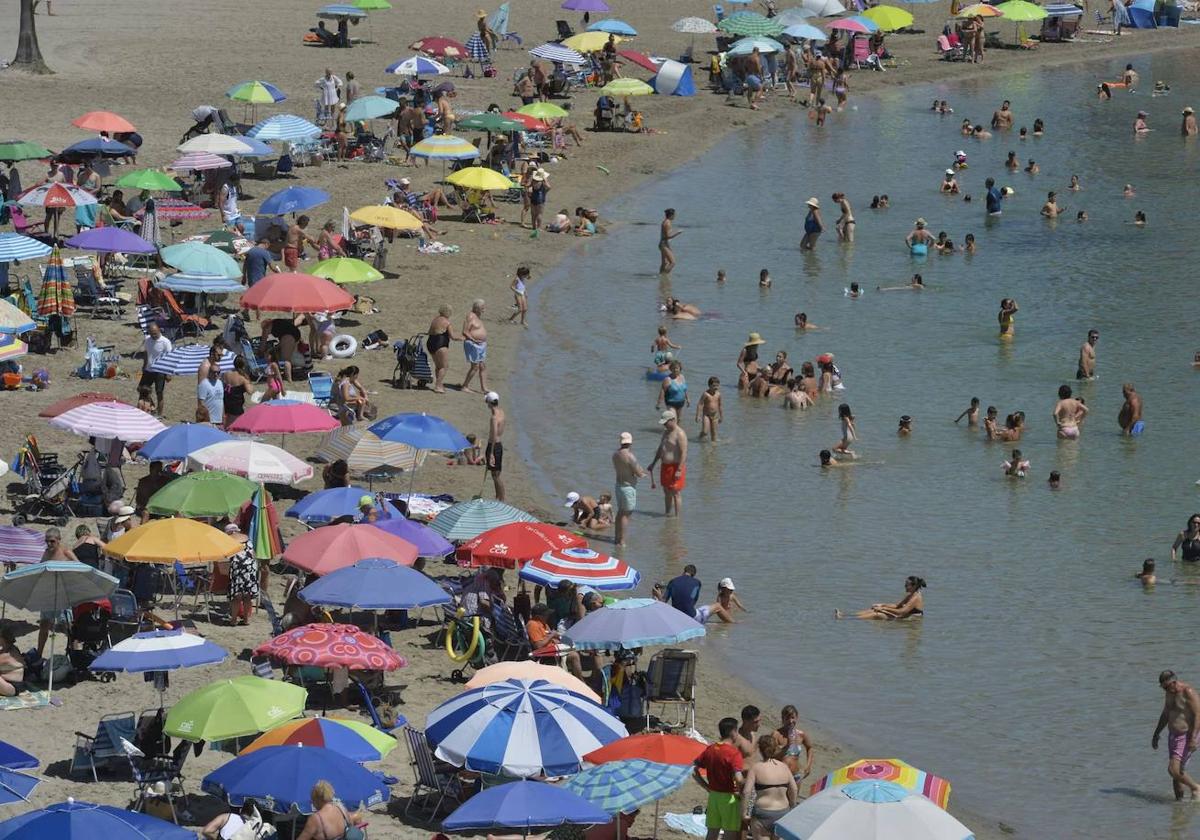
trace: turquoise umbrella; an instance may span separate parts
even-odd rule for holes
[[[233,258],[214,246],[198,242],[184,242],[163,248],[161,254],[163,261],[182,272],[189,274],[208,275],[225,278],[240,278],[242,273],[241,269]]]
[[[345,118],[350,121],[359,121],[380,118],[394,113],[399,106],[399,103],[386,97],[374,95],[369,95],[355,99],[346,109]]]
[[[493,528],[517,522],[537,522],[536,518],[522,510],[494,500],[475,499],[470,501],[457,503],[439,513],[429,525],[431,529],[452,541],[465,541]]]
[[[644,759],[630,759],[606,763],[586,769],[561,784],[562,788],[576,793],[610,814],[631,813],[647,803],[662,799],[682,787],[692,773],[691,765],[674,765],[651,762]]]

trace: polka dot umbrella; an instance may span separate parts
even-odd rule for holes
[[[324,667],[342,667],[352,670],[392,671],[407,666],[407,661],[381,640],[350,625],[328,624],[311,624],[290,630],[255,649],[255,655],[265,655],[294,665]]]

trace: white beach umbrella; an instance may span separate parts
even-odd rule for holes
[[[795,24],[806,22],[808,18],[815,17],[819,15],[812,9],[801,6],[785,10],[777,15],[775,20],[785,27]]]
[[[236,439],[215,443],[197,450],[189,455],[188,466],[194,469],[216,470],[242,476],[253,481],[281,483],[292,483],[309,478],[313,475],[313,467],[277,446],[245,439]]]
[[[718,31],[717,27],[710,21],[706,19],[697,17],[687,17],[677,20],[671,27],[674,31],[687,34],[710,34]]]
[[[847,785],[828,788],[804,801],[775,824],[775,833],[782,840],[843,840],[848,837],[857,840],[974,840],[974,832],[925,797],[909,791],[896,783],[877,781],[858,781]]]
[[[194,152],[205,152],[217,155],[246,155],[254,151],[254,147],[240,139],[229,135],[219,134],[204,134],[193,138],[177,147],[177,151],[186,154]]]
[[[846,12],[846,7],[836,0],[802,0],[802,7],[813,10],[820,17],[832,17]]]

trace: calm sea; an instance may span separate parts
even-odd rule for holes
[[[604,492],[613,485],[609,459],[619,431],[631,430],[644,464],[656,445],[655,387],[643,377],[665,293],[699,305],[711,318],[672,325],[694,401],[711,374],[724,383],[725,419],[718,446],[692,442],[682,521],[663,520],[660,495],[644,483],[627,558],[651,581],[668,579],[686,562],[698,565],[706,597],[729,575],[752,612],[743,625],[711,632],[704,645],[724,655],[738,674],[869,755],[898,756],[953,781],[955,803],[1013,824],[1024,836],[1114,838],[1197,837],[1196,809],[1172,805],[1165,755],[1148,744],[1163,701],[1155,676],[1167,667],[1200,684],[1196,634],[1200,572],[1167,559],[1173,536],[1200,505],[1197,397],[1196,186],[1200,144],[1178,136],[1181,108],[1200,102],[1194,55],[1136,61],[1143,89],[1102,104],[1093,96],[1097,80],[1118,78],[1124,63],[1004,77],[1002,82],[903,88],[853,101],[855,108],[816,131],[802,115],[738,134],[698,160],[604,207],[612,233],[588,242],[537,289],[514,410],[522,448],[549,493]],[[763,357],[785,349],[794,363],[835,352],[847,389],[805,413],[738,396],[734,360],[748,331],[764,335]],[[1100,330],[1098,380],[1078,388],[1092,411],[1079,442],[1057,442],[1050,415],[1059,385],[1073,382],[1078,349],[1090,327]],[[1002,476],[1006,447],[953,420],[975,395],[1004,415],[1022,409],[1029,420],[1020,447],[1034,466],[1024,481]],[[832,620],[833,611],[898,599],[909,573],[927,579],[926,619],[906,626]],[[901,241],[918,215],[959,242],[974,232],[980,252],[913,261]],[[1046,136],[1019,142],[1015,133],[979,143],[959,137],[961,118],[983,123],[1004,98],[1012,99],[1018,127],[1043,118]],[[828,473],[816,469],[818,451],[839,440],[836,404],[849,402],[858,421],[860,464]],[[657,279],[657,224],[667,206],[678,207],[678,269],[668,283]],[[1145,398],[1147,432],[1137,439],[1121,438],[1116,420],[1123,381],[1132,380]],[[812,256],[799,253],[804,200],[818,195],[830,227]],[[852,248],[835,242],[830,193],[849,195],[860,224]],[[974,202],[938,195],[937,184],[959,148],[968,152],[970,168],[958,177]],[[983,180],[990,175],[1016,191],[999,220],[985,219]],[[996,312],[1004,296],[1019,303],[1015,342],[998,342]],[[1156,557],[1167,584],[1147,593],[1131,578],[1145,557]],[[1048,190],[1057,189],[1066,218],[1048,223],[1037,212]],[[1002,168],[1009,150],[1042,168],[1036,177]],[[875,293],[875,286],[903,284],[922,272],[928,291]],[[1138,109],[1148,110],[1154,133],[1136,140],[1130,130]],[[798,334],[792,316],[803,309],[822,330]],[[954,116],[938,117],[927,110],[934,97],[949,99]],[[897,439],[897,418],[914,417],[913,437]],[[852,281],[871,291],[856,301],[842,295]],[[1169,80],[1170,95],[1151,97],[1153,79]],[[890,210],[867,209],[878,193],[890,195]],[[775,285],[763,292],[755,281],[765,266]],[[1056,493],[1045,484],[1051,469],[1064,476]],[[671,145],[687,138],[667,136],[635,141]],[[1084,191],[1067,192],[1070,175],[1079,174]],[[1145,229],[1131,225],[1137,209],[1149,216]]]

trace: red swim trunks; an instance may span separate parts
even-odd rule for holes
[[[286,266],[291,269],[296,269],[299,264],[299,250],[295,248],[291,248],[285,247],[283,251],[284,261]]]
[[[686,465],[678,464],[671,464],[663,463],[660,469],[660,483],[663,488],[678,492],[683,490],[686,484]]]

